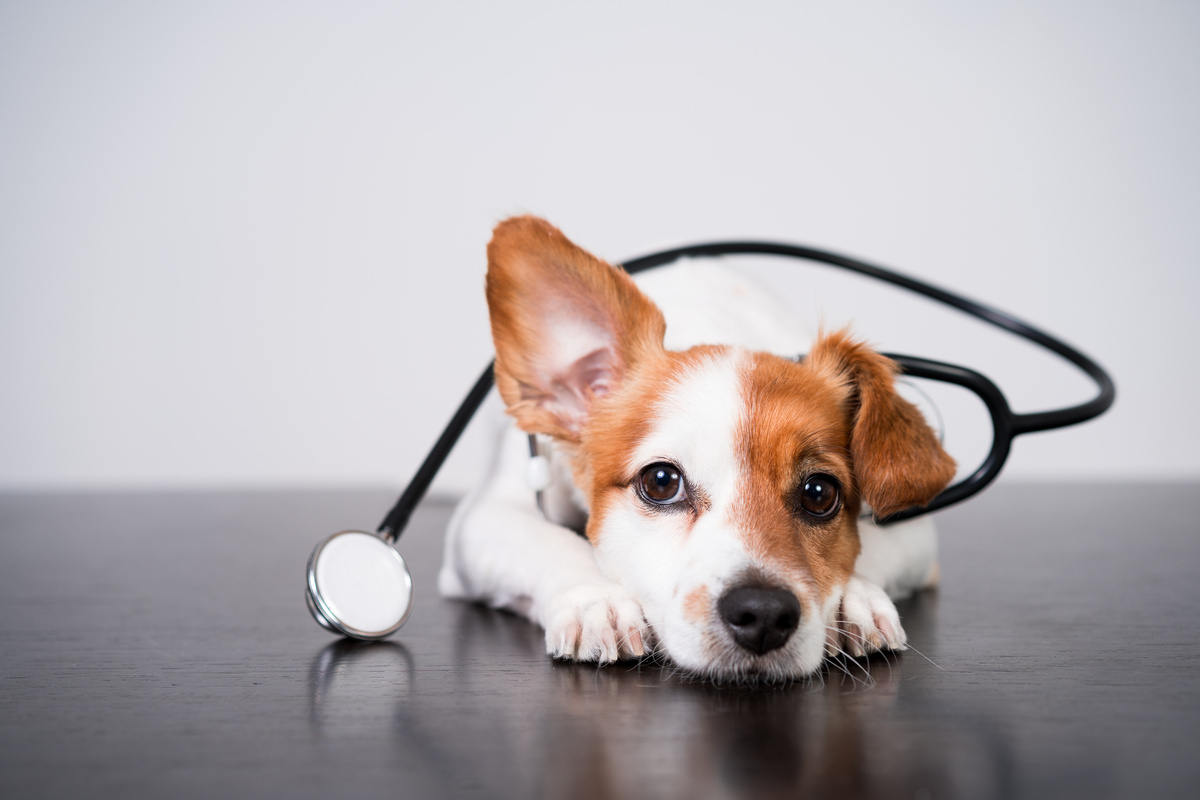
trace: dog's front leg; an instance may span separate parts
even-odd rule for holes
[[[640,606],[624,587],[601,575],[589,542],[569,529],[546,520],[538,510],[534,493],[526,486],[523,476],[527,456],[525,436],[515,431],[507,434],[492,472],[479,490],[462,502],[449,526],[439,587],[444,596],[479,601],[520,613],[545,628],[547,652],[554,657],[602,663],[643,656],[647,632]]]

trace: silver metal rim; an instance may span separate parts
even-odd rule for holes
[[[361,640],[378,640],[390,636],[406,622],[413,609],[414,590],[410,572],[402,556],[389,544],[389,549],[402,568],[407,594],[407,605],[404,615],[394,625],[383,631],[366,631],[355,628],[339,619],[322,597],[317,583],[315,567],[319,556],[325,546],[336,537],[346,534],[363,534],[379,538],[377,534],[356,530],[347,530],[333,534],[318,544],[310,556],[307,566],[307,578],[306,601],[310,612],[318,624],[330,631]]]

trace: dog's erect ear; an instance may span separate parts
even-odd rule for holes
[[[917,408],[896,393],[893,382],[898,369],[895,363],[852,339],[845,331],[819,337],[807,360],[814,368],[845,383],[848,390],[848,410],[852,417],[850,444],[855,473],[863,497],[878,517],[885,517],[914,505],[925,506],[948,484],[955,474],[955,462],[945,451]]]
[[[540,218],[525,216],[508,219],[497,226],[488,247],[487,298],[496,353],[496,384],[509,412],[523,430],[577,442],[595,397],[612,392],[636,361],[662,348],[665,325],[661,311],[637,289],[628,274],[596,258],[574,245],[556,228]]]

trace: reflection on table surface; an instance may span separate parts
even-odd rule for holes
[[[430,774],[421,780],[451,786],[490,785],[502,796],[606,798],[643,797],[785,797],[806,796],[987,797],[1008,795],[1012,755],[999,729],[984,716],[922,705],[925,734],[914,738],[905,695],[904,662],[920,656],[913,652],[834,662],[813,678],[784,686],[735,687],[694,681],[668,667],[649,663],[602,667],[558,663],[539,680],[517,674],[503,662],[517,642],[537,646],[538,632],[524,621],[500,612],[460,604],[456,609],[453,692],[462,704],[447,709],[440,678],[425,678],[403,644],[334,641],[317,652],[310,668],[309,719],[316,736],[390,739],[409,767]],[[906,617],[918,628],[935,611],[936,595],[929,593],[905,605]]]

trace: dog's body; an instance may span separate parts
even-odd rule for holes
[[[439,587],[446,596],[483,601],[525,615],[545,628],[548,652],[554,657],[603,662],[639,656],[652,649],[691,672],[720,679],[797,677],[814,672],[827,654],[904,648],[905,636],[891,599],[932,584],[937,576],[935,532],[928,518],[881,529],[858,517],[864,500],[882,515],[929,501],[953,476],[953,464],[916,410],[893,392],[891,363],[840,333],[811,339],[765,294],[737,274],[713,265],[686,263],[642,275],[637,289],[627,275],[582,252],[546,222],[525,216],[500,224],[489,248],[488,298],[497,353],[497,386],[518,427],[510,427],[485,482],[460,505],[449,529]],[[538,450],[550,460],[551,482],[538,501],[527,483],[528,433],[537,433]]]

